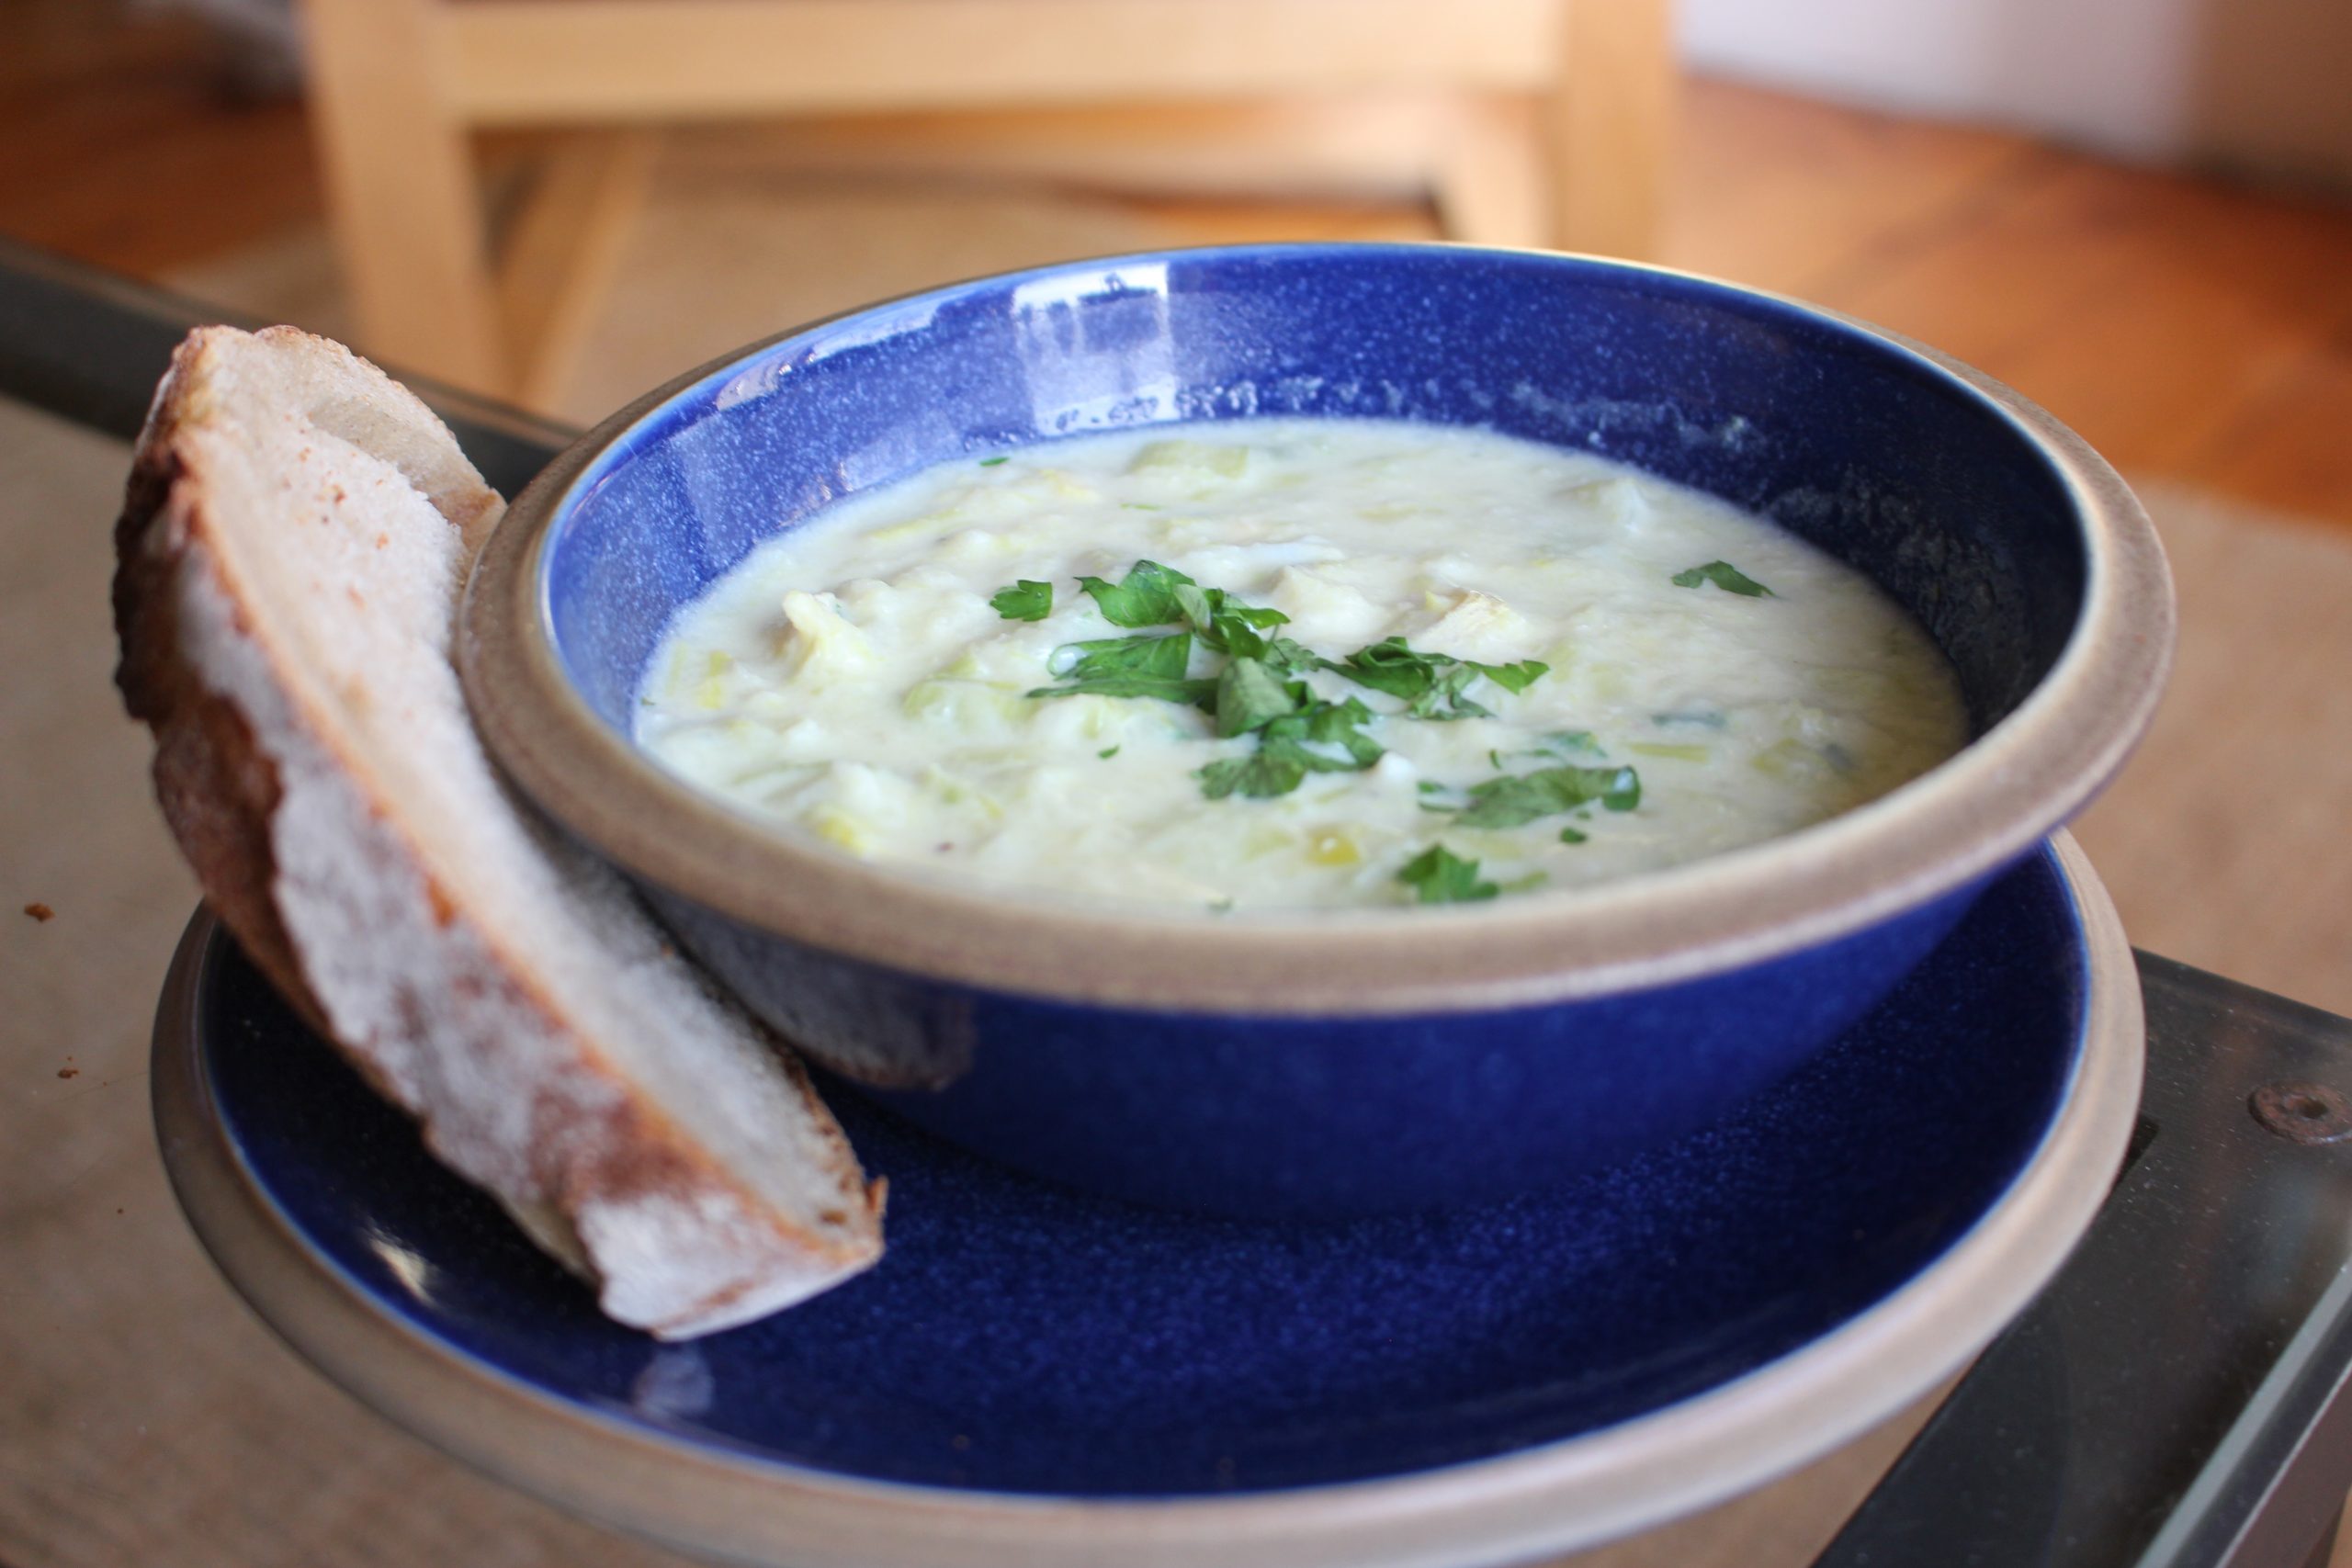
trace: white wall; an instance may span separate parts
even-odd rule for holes
[[[2352,0],[1679,0],[1683,56],[1694,68],[1871,107],[2027,129],[2134,160],[2232,162],[2290,178],[2352,180]]]

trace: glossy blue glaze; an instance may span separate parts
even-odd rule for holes
[[[221,1122],[253,1179],[294,1232],[374,1303],[458,1353],[586,1416],[632,1424],[721,1453],[874,1480],[1009,1493],[1161,1497],[1358,1482],[1510,1453],[1592,1432],[1724,1384],[1834,1330],[1931,1266],[2007,1188],[2044,1134],[2081,1047],[2086,976],[2076,914],[2046,853],[2005,876],[1883,1008],[1737,1114],[1619,1167],[1490,1206],[1330,1226],[1267,1225],[1173,1215],[1043,1184],[952,1149],[872,1107],[842,1107],[862,1159],[891,1181],[889,1252],[876,1270],[786,1314],[687,1346],[664,1347],[601,1317],[584,1290],[525,1242],[492,1202],[426,1157],[413,1129],[309,1034],[223,939],[210,952],[196,1011],[201,1063]]]
[[[1491,1199],[1611,1162],[1716,1119],[1851,1023],[1942,937],[1976,895],[1973,887],[1851,936],[1779,962],[1679,986],[1589,1001],[1460,1015],[1316,1019],[1173,1014],[1002,995],[891,974],[779,942],[685,900],[653,892],[661,915],[737,994],[794,1039],[900,1035],[906,1055],[937,1060],[944,1084],[864,1089],[924,1127],[1029,1171],[1154,1205],[1261,1218],[1312,1219],[1381,1213]]]
[[[558,506],[543,561],[544,612],[563,669],[603,721],[626,735],[645,666],[673,615],[760,543],[843,496],[951,459],[1123,424],[1284,415],[1377,416],[1477,426],[1621,458],[1761,512],[1867,572],[1910,607],[1953,660],[1979,728],[2002,717],[2048,670],[2075,621],[2086,570],[2079,530],[2056,470],[1994,403],[1927,361],[1813,311],[1713,283],[1564,257],[1417,247],[1312,246],[1183,253],[1083,264],[967,284],[853,315],[745,354],[670,398],[599,453]],[[1471,1201],[1582,1169],[1703,1122],[1788,1071],[1883,996],[1967,907],[1964,891],[1821,949],[1687,986],[1573,1005],[1342,1021],[1165,1015],[987,993],[842,961],[648,888],[684,941],[774,1023],[836,1063],[881,1037],[894,1054],[962,1072],[944,1089],[893,1093],[903,1113],[971,1146],[1081,1186],[1240,1214],[1340,1215]]]

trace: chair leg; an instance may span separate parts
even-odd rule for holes
[[[322,165],[331,225],[365,348],[398,366],[494,396],[508,392],[512,377],[498,323],[479,197],[464,126],[444,105],[435,67],[439,0],[303,0],[310,51],[311,112]]]
[[[1495,95],[1462,96],[1442,133],[1444,140],[1435,161],[1434,197],[1445,237],[1473,243],[1518,247],[1541,247],[1552,243],[1550,171],[1541,143],[1542,119],[1537,106],[1523,97]]]
[[[1674,98],[1675,79],[1670,0],[1560,0],[1559,66],[1549,107],[1553,197],[1552,242],[1560,248],[1645,258],[1657,254]]]
[[[497,269],[498,310],[505,327],[512,396],[525,407],[548,412],[572,370],[624,253],[627,239],[648,187],[658,149],[658,133],[650,130],[576,132],[553,154],[513,226]]]

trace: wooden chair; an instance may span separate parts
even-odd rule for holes
[[[789,116],[879,117],[908,111],[968,111],[975,133],[934,141],[927,158],[1113,172],[1120,158],[1301,178],[1385,172],[1429,187],[1453,238],[1643,255],[1653,243],[1672,80],[1667,0],[307,0],[312,107],[334,235],[365,347],[405,366],[478,389],[536,403],[558,384],[605,287],[653,158],[652,127],[664,123]],[[481,129],[577,127],[549,159],[492,261],[469,138]],[[1332,107],[1382,99],[1386,118],[1331,118]]]

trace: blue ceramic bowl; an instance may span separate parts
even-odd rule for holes
[[[1157,1204],[1266,1218],[1336,1217],[1481,1200],[1619,1160],[1712,1120],[1805,1061],[1878,1000],[1951,930],[1980,888],[2080,807],[2116,769],[2150,718],[2173,640],[2170,587],[2159,546],[2126,487],[2076,438],[2012,392],[1914,344],[1794,302],[1676,273],[1590,258],[1445,247],[1345,244],[1220,248],[1081,263],[966,283],[853,313],[744,350],[650,395],[587,434],[518,497],[475,568],[460,646],[469,694],[491,748],[527,797],[638,884],[690,951],[819,1063],[937,1134],[1041,1175]],[[1872,805],[1786,839],[1618,885],[1453,908],[1219,916],[1076,904],[857,860],[809,836],[761,824],[660,771],[628,739],[638,682],[671,617],[762,542],[840,499],[943,461],[1114,426],[1295,415],[1397,418],[1479,427],[1607,455],[1753,508],[1865,572],[1910,609],[1957,668],[1976,737],[1956,759]]]

